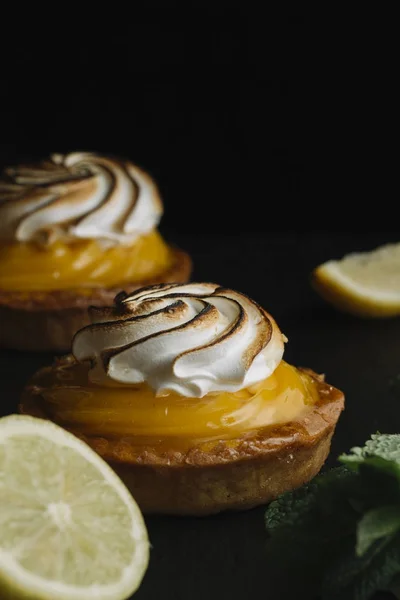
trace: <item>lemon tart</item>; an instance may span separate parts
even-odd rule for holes
[[[91,308],[92,324],[79,331],[74,337],[71,354],[40,370],[27,385],[20,404],[21,412],[52,420],[82,438],[108,462],[126,483],[144,512],[203,515],[231,509],[245,509],[267,502],[311,479],[320,469],[328,454],[333,433],[344,404],[344,395],[310,370],[296,368],[283,360],[285,338],[271,315],[244,294],[209,283],[151,285],[130,294],[120,293],[111,307]]]
[[[188,254],[167,244],[157,229],[163,210],[162,202],[156,185],[150,176],[129,161],[83,152],[76,152],[65,155],[55,155],[37,165],[8,168],[0,180],[0,346],[26,350],[68,351],[73,334],[88,323],[87,308],[91,305],[109,305],[120,288],[131,291],[152,283],[174,281],[188,281],[192,264]]]

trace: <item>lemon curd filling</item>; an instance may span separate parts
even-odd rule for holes
[[[134,443],[154,443],[171,440],[202,440],[235,437],[248,431],[275,424],[288,422],[296,418],[310,405],[315,403],[319,396],[315,381],[305,373],[282,361],[272,375],[260,383],[234,393],[226,392],[213,393],[200,398],[188,398],[172,393],[158,398],[145,383],[136,386],[118,385],[100,387],[88,381],[88,366],[78,363],[54,368],[39,377],[35,382],[35,392],[40,398],[47,416],[59,424],[76,432],[92,436],[123,437],[133,438]]]
[[[32,243],[18,243],[0,245],[0,289],[11,291],[45,291],[86,287],[112,287],[129,282],[140,281],[157,276],[172,265],[172,252],[157,230],[140,237],[130,246],[119,245],[106,249],[98,242],[93,240],[84,240],[67,244],[59,241],[45,247]]]

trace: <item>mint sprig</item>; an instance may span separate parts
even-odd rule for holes
[[[370,600],[376,591],[389,589],[400,572],[400,435],[374,434],[363,448],[353,448],[349,453],[338,458],[343,465],[318,476],[309,484],[293,492],[287,493],[270,504],[266,512],[265,521],[269,537],[267,547],[269,568],[282,588],[282,598],[286,590],[290,597],[318,597],[324,600]]]
[[[387,505],[376,508],[370,510],[364,514],[358,523],[357,530],[356,556],[363,556],[377,540],[384,538],[388,540],[392,535],[397,533],[400,529],[400,505]]]

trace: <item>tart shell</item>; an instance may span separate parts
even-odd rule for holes
[[[142,447],[135,445],[134,440],[79,435],[71,428],[72,432],[79,436],[110,464],[130,490],[144,513],[184,515],[208,515],[228,510],[242,510],[270,502],[284,492],[297,488],[314,477],[322,467],[329,453],[331,441],[340,414],[344,407],[344,396],[342,392],[324,382],[323,377],[307,369],[302,369],[314,378],[319,392],[319,400],[304,411],[298,419],[288,423],[271,426],[247,434],[240,438],[199,443],[186,451],[161,451],[156,447]],[[42,418],[48,418],[36,394],[34,378],[23,394],[19,412]]]
[[[72,290],[58,290],[45,292],[35,291],[30,292],[4,291],[0,289],[0,347],[30,351],[46,351],[65,352],[70,349],[72,339],[77,330],[89,324],[88,307],[92,305],[105,306],[112,304],[115,296],[122,288],[128,293],[145,286],[157,283],[180,282],[186,282],[189,278],[193,264],[188,254],[178,249],[173,249],[173,255],[174,259],[171,267],[156,277],[131,284],[127,283],[120,287],[106,288],[88,288]]]

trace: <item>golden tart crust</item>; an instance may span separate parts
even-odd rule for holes
[[[0,346],[19,350],[64,352],[69,350],[73,336],[77,330],[89,324],[87,308],[92,305],[103,306],[111,305],[116,294],[121,291],[121,287],[114,288],[85,288],[73,290],[67,290],[19,292],[0,290]],[[173,255],[174,259],[171,267],[163,273],[155,277],[131,284],[127,283],[122,287],[128,293],[145,286],[163,282],[185,282],[189,279],[192,268],[192,262],[190,256],[180,249],[173,249]]]
[[[308,369],[303,369],[315,380],[320,399],[297,419],[288,423],[266,427],[234,439],[200,442],[187,450],[162,450],[156,447],[138,447],[128,439],[113,439],[97,436],[79,436],[110,464],[127,485],[144,513],[187,515],[206,515],[228,510],[242,510],[272,501],[283,492],[293,489],[308,481],[318,473],[328,456],[332,436],[344,404],[344,396],[342,392],[324,382],[323,377]],[[45,411],[35,390],[35,376],[23,393],[19,410],[24,414],[47,418]],[[38,372],[38,377],[52,367],[48,367]]]

